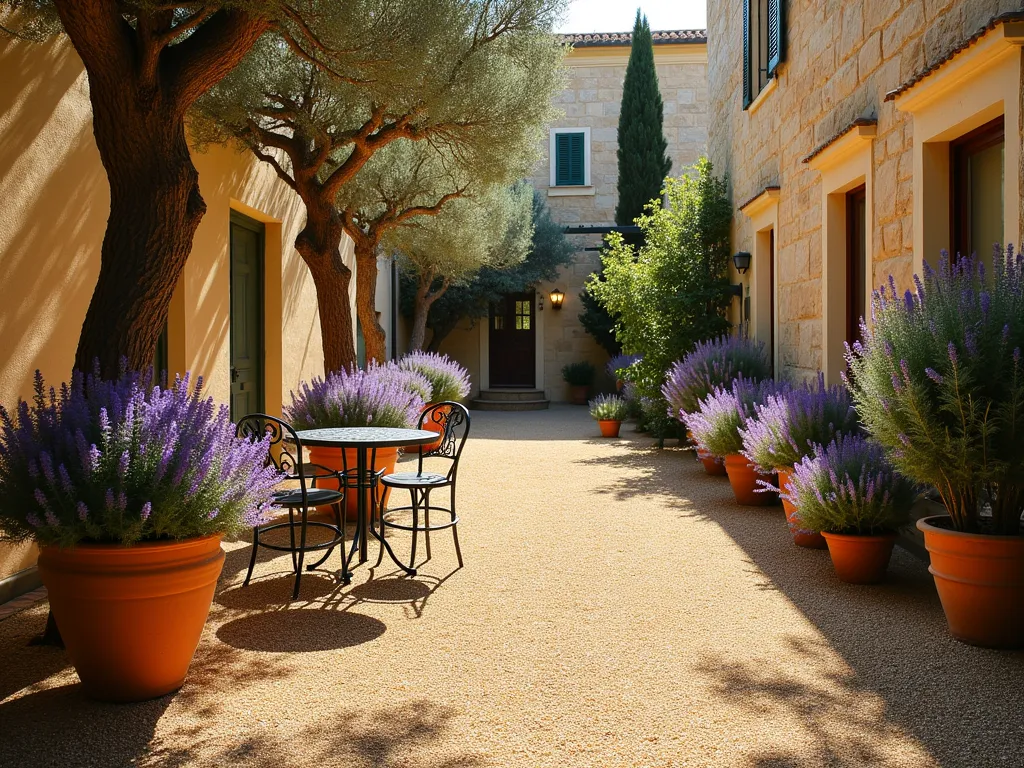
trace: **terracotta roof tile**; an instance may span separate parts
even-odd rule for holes
[[[620,33],[596,33],[564,34],[559,36],[561,42],[576,47],[627,46],[631,45],[632,35],[630,31]],[[652,36],[654,45],[707,43],[707,31],[703,29],[695,30],[681,30],[653,31]]]
[[[1005,23],[1024,21],[1024,10],[1006,13],[992,18],[987,24],[980,28],[976,32],[949,51],[944,57],[923,69],[897,88],[887,93],[884,98],[885,101],[892,101],[950,61],[958,54],[975,43],[990,31]]]

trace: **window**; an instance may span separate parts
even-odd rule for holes
[[[1004,172],[1005,148],[1004,117],[1000,116],[950,143],[951,195],[951,240],[954,252],[964,255],[976,254],[988,268],[992,266],[992,250],[995,243],[1003,245],[1004,219]]]
[[[532,302],[526,301],[515,301],[515,326],[516,330],[531,330],[531,306]]]
[[[782,4],[783,0],[743,0],[743,108],[747,109],[756,97],[775,75],[778,65],[784,60],[784,39],[785,29]]]
[[[868,259],[866,220],[866,187],[862,185],[846,194],[847,255],[846,341],[851,344],[860,338],[860,321],[866,310],[866,294]]]
[[[565,133],[556,134],[556,153],[555,158],[556,186],[583,186],[585,182],[585,135],[581,132]]]

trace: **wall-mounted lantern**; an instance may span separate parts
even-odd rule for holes
[[[741,251],[734,254],[733,259],[734,265],[738,272],[742,275],[749,269],[751,262],[751,255],[749,252]]]
[[[549,296],[553,310],[561,310],[565,296],[564,292],[560,289],[556,288],[550,292]]]

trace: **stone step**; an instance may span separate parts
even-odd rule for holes
[[[517,401],[540,401],[545,399],[544,392],[539,390],[527,389],[490,389],[481,391],[477,399],[485,401],[498,401],[502,402]]]
[[[485,411],[523,411],[544,410],[549,408],[550,401],[546,399],[516,400],[503,400],[483,399],[479,398],[471,401],[470,408],[474,410]]]

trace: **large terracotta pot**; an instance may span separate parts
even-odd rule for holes
[[[442,424],[434,420],[434,415],[440,418],[439,414],[443,413],[447,416],[451,411],[451,406],[443,406],[439,408],[435,408],[436,404],[431,403],[424,406],[421,412],[421,414],[430,409],[435,409],[430,418],[424,421],[422,427],[424,430],[436,432],[442,436],[444,431]],[[441,443],[440,438],[436,441],[420,446],[410,446],[403,449],[408,452],[428,452],[436,450],[440,447]]]
[[[781,499],[785,511],[789,528],[795,544],[802,547],[818,549],[825,549],[827,544],[824,538],[819,532],[807,529],[802,524],[796,507],[783,495]],[[777,473],[780,490],[787,494],[792,468],[778,468]]]
[[[586,405],[588,402],[589,386],[585,385],[575,385],[570,387],[570,402],[575,405]]]
[[[724,457],[725,468],[731,485],[738,504],[749,506],[764,506],[778,502],[778,494],[766,491],[762,492],[757,490],[763,486],[758,485],[757,480],[763,478],[755,470],[746,457],[740,454],[731,454]]]
[[[598,420],[598,424],[601,431],[602,436],[608,438],[614,438],[619,436],[621,421],[615,420]]]
[[[132,546],[83,544],[70,549],[42,546],[38,564],[56,622],[70,658],[88,695],[101,700],[123,702],[140,701],[162,696],[181,687],[203,631],[225,557],[217,535],[176,542],[145,543]]]
[[[353,472],[357,469],[357,450],[326,447],[308,447],[308,462],[339,471],[346,469]],[[378,448],[376,454],[373,469],[378,471],[384,469],[386,474],[394,473],[397,460],[398,448]],[[349,490],[346,494],[345,504],[346,520],[353,523],[358,517],[358,494],[353,490]],[[321,480],[317,482],[317,487],[332,489],[336,489],[340,486],[337,480]],[[371,507],[371,496],[369,490],[363,492],[366,499],[367,516],[369,516]],[[386,509],[391,489],[384,489],[383,504]]]
[[[823,532],[836,573],[842,581],[855,584],[873,584],[883,580],[886,572],[896,538],[896,534],[886,534],[874,536],[864,535],[846,535]]]
[[[1024,536],[998,536],[957,532],[941,525],[950,517],[944,516],[922,518],[916,525],[922,531],[931,562],[930,567],[951,633],[956,638],[969,644],[993,648],[1024,648]]]

